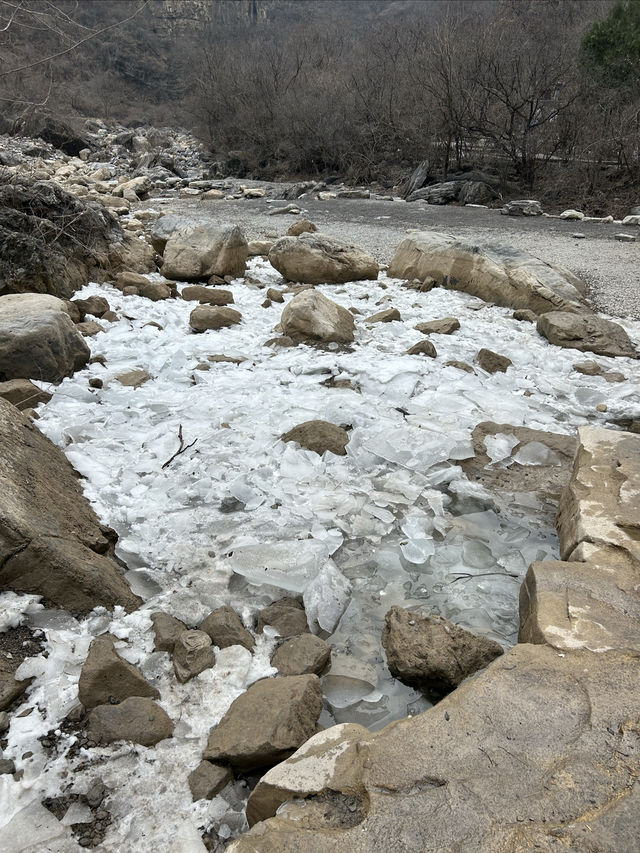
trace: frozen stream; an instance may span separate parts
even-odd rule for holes
[[[142,609],[130,615],[98,611],[85,622],[41,609],[29,596],[0,595],[15,623],[24,609],[28,623],[44,631],[47,655],[26,660],[17,675],[36,679],[23,705],[38,710],[26,717],[13,716],[5,753],[23,773],[21,782],[0,775],[0,847],[4,851],[23,823],[43,828],[34,850],[79,850],[68,831],[37,805],[44,796],[59,795],[66,785],[82,793],[97,776],[112,790],[108,805],[114,819],[100,850],[201,851],[203,827],[225,839],[244,829],[245,783],[237,782],[212,801],[193,803],[185,780],[199,760],[207,733],[246,686],[269,673],[273,636],[267,632],[253,655],[237,646],[218,653],[216,666],[184,685],[175,683],[168,655],[154,652],[149,614],[161,608],[193,626],[222,603],[234,605],[249,625],[256,611],[288,591],[303,592],[307,608],[333,646],[334,668],[323,684],[327,704],[320,723],[355,721],[374,728],[429,706],[419,694],[390,679],[379,640],[385,612],[393,605],[421,606],[509,646],[516,641],[518,589],[530,561],[558,557],[552,507],[530,494],[491,494],[468,481],[457,462],[472,455],[471,430],[485,419],[570,434],[580,425],[626,415],[639,403],[634,361],[596,358],[604,368],[623,371],[628,381],[618,384],[572,372],[572,364],[592,356],[550,346],[529,323],[513,321],[510,310],[488,306],[473,297],[437,289],[422,295],[381,274],[379,281],[318,288],[333,300],[359,309],[354,350],[266,347],[284,306],[261,307],[266,291],[238,280],[231,287],[242,324],[198,335],[189,333],[188,318],[196,303],[173,300],[153,303],[106,286],[90,285],[78,296],[105,295],[121,319],[89,341],[93,353],[107,359],[63,382],[40,413],[39,428],[59,446],[85,478],[85,492],[102,520],[116,529],[132,587],[146,600]],[[77,680],[92,637],[108,629],[122,640],[119,650],[160,687],[162,705],[176,723],[175,737],[150,750],[128,744],[67,755],[75,740],[57,726],[77,702]],[[351,427],[346,457],[315,454],[278,440],[283,431],[313,418]],[[446,316],[457,316],[462,328],[451,336],[432,335],[438,359],[404,354],[421,336],[414,324]],[[452,358],[473,364],[481,346],[508,356],[514,362],[507,374],[468,373],[444,364]],[[506,434],[488,442],[492,465],[510,465],[513,442]],[[248,273],[268,286],[278,286],[281,278],[266,261],[252,260]],[[367,326],[363,317],[389,306],[398,308],[404,321]],[[137,389],[122,386],[114,377],[138,367],[153,378]],[[46,755],[35,738],[57,729],[58,755]],[[196,443],[163,468],[177,449],[180,426],[185,444]],[[217,353],[247,359],[240,364],[207,361]],[[640,339],[640,322],[622,322],[636,344]],[[353,389],[331,387],[326,381],[350,380]],[[103,390],[88,389],[90,377],[103,379]],[[525,462],[543,460],[532,447]]]

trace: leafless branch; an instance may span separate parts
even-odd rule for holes
[[[195,445],[198,439],[194,439],[194,441],[187,445],[184,444],[183,433],[182,428],[182,424],[180,424],[178,433],[179,443],[179,447],[177,451],[160,467],[163,469],[167,468],[170,463],[178,456],[182,454],[187,450]]]

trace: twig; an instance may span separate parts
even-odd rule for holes
[[[179,447],[177,451],[162,465],[162,469],[165,469],[176,457],[180,455],[193,446],[194,446],[198,439],[194,439],[194,441],[187,445],[184,444],[183,434],[182,429],[182,424],[180,424],[178,433],[179,443]]]

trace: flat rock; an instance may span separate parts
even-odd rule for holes
[[[114,531],[100,524],[83,493],[78,476],[60,449],[56,447],[11,404],[0,399],[0,494],[0,588],[41,595],[54,604],[75,613],[89,611],[100,605],[110,608],[120,604],[128,611],[136,608],[140,601],[131,591],[113,552],[117,537]]]
[[[30,381],[26,379],[14,379],[4,382],[0,382],[0,397],[13,405],[18,409],[22,411],[26,409],[32,408],[41,403],[45,403],[50,400],[52,395],[48,392],[41,389]]]
[[[104,327],[95,321],[86,321],[75,324],[75,330],[85,337],[92,337],[99,333],[104,331]]]
[[[311,233],[319,231],[317,227],[312,221],[306,219],[302,219],[292,224],[287,230],[287,236],[299,236],[304,233]]]
[[[218,725],[211,731],[203,758],[230,764],[233,768],[244,771],[273,765],[290,755],[316,732],[316,723],[322,709],[322,693],[320,679],[315,675],[302,675],[273,679],[264,679],[254,684],[233,703]]]
[[[178,638],[187,628],[185,624],[176,618],[164,612],[159,611],[151,614],[154,636],[154,651],[164,651],[172,653],[176,642]]]
[[[134,369],[117,375],[114,379],[120,384],[126,387],[130,387],[137,388],[141,386],[152,379],[150,375],[146,370],[140,369]]]
[[[295,599],[288,597],[283,597],[259,611],[258,615],[257,630],[261,633],[265,625],[275,628],[280,636],[286,638],[309,632],[308,620],[302,604]]]
[[[311,289],[302,291],[293,297],[285,307],[281,316],[281,324],[284,335],[295,341],[308,339],[347,344],[353,342],[355,323],[351,313],[316,290]]]
[[[484,301],[515,309],[529,309],[539,314],[549,311],[583,308],[587,285],[567,270],[549,264],[518,249],[509,246],[496,244],[476,244],[434,232],[419,232],[408,237],[399,245],[389,266],[388,275],[394,278],[424,281],[432,278],[437,285],[475,295]]]
[[[512,365],[512,361],[507,357],[496,353],[483,347],[479,352],[477,356],[477,360],[480,367],[489,373],[493,374],[497,372],[501,372],[506,373],[507,369]]]
[[[97,744],[107,744],[118,741],[129,741],[149,747],[154,746],[160,741],[172,736],[174,728],[174,724],[163,709],[150,699],[134,696],[116,705],[99,705],[92,710],[88,717],[88,737]]]
[[[120,702],[129,697],[134,696],[153,698],[160,698],[160,692],[148,682],[137,668],[119,656],[116,652],[112,638],[108,636],[95,638],[90,647],[89,652],[81,671],[78,688],[80,702],[87,708],[114,702]]]
[[[445,619],[435,616],[424,616],[395,606],[386,613],[382,639],[390,672],[402,681],[427,692],[446,693],[451,691],[470,675],[485,667],[498,656],[503,654],[503,649],[498,643],[476,635]]]
[[[190,301],[197,301],[201,304],[206,304],[216,306],[223,306],[234,302],[233,294],[229,290],[218,288],[212,288],[199,285],[191,285],[183,288],[181,295],[183,300]]]
[[[201,630],[186,630],[181,633],[176,640],[173,651],[173,659],[174,671],[179,682],[183,684],[205,670],[211,668],[215,665],[215,655],[212,648],[210,636]]]
[[[261,256],[267,256],[273,245],[273,240],[256,240],[248,242],[248,254],[250,257]]]
[[[328,665],[331,655],[331,647],[322,638],[307,633],[288,639],[278,647],[271,659],[272,666],[276,667],[282,676],[288,676],[308,674],[320,675]]]
[[[233,773],[230,768],[207,761],[201,761],[199,765],[189,774],[188,781],[189,786],[192,796],[194,802],[203,799],[211,800],[234,778]]]
[[[269,253],[269,261],[287,280],[311,284],[327,283],[332,284],[368,279],[377,279],[379,267],[374,258],[358,246],[321,233],[303,233],[297,237],[288,236],[281,238],[275,242]]]
[[[606,356],[637,357],[636,349],[623,328],[615,323],[593,314],[579,314],[562,311],[551,311],[540,316],[537,322],[537,331],[555,345]]]
[[[86,299],[78,299],[72,300],[72,303],[76,305],[79,311],[84,315],[89,314],[101,318],[104,314],[110,310],[110,305],[106,298],[94,295],[89,297]]]
[[[234,309],[209,305],[200,305],[192,311],[189,318],[189,324],[192,330],[196,332],[203,332],[207,330],[216,330],[238,324],[242,319],[242,315]]]
[[[501,212],[507,215],[516,216],[542,216],[543,210],[539,201],[528,199],[523,199],[521,200],[513,200],[505,205]]]
[[[460,323],[458,319],[453,317],[447,317],[417,324],[414,328],[418,331],[426,335],[433,334],[444,334],[448,335],[460,329]]]
[[[64,302],[54,296],[27,293],[0,296],[0,381],[22,378],[58,382],[85,366],[91,356],[89,348],[66,311]]]
[[[244,626],[239,616],[233,608],[225,605],[211,612],[203,621],[200,626],[200,630],[206,632],[214,646],[223,649],[235,645],[240,645],[252,652],[255,645],[255,641],[252,635]]]
[[[388,323],[394,321],[401,321],[402,318],[397,308],[390,308],[389,309],[385,309],[370,316],[365,321],[370,324],[381,323]]]
[[[454,359],[446,362],[445,366],[450,366],[468,373],[475,374],[475,371],[473,367],[467,363],[459,360]],[[429,342],[423,342],[424,344]]]
[[[295,442],[307,449],[321,455],[328,451],[337,455],[346,455],[346,446],[349,441],[349,436],[346,430],[334,424],[320,420],[305,422],[296,426],[281,436],[281,440],[285,442]]]

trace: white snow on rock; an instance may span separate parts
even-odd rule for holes
[[[93,355],[104,354],[107,366],[94,363],[53,389],[53,399],[40,410],[39,428],[59,446],[85,478],[84,489],[100,518],[119,532],[119,555],[128,563],[130,584],[146,601],[136,613],[96,611],[83,622],[59,611],[35,610],[27,596],[7,598],[6,626],[22,618],[45,633],[45,653],[26,660],[17,673],[34,679],[21,708],[34,710],[27,716],[12,715],[4,757],[13,759],[23,777],[0,776],[0,847],[40,809],[40,800],[67,790],[83,794],[97,777],[111,790],[104,805],[114,817],[100,851],[201,851],[203,830],[231,838],[247,827],[243,810],[248,790],[238,781],[211,801],[192,802],[186,778],[199,762],[208,731],[249,684],[275,672],[268,662],[275,643],[273,630],[258,636],[255,655],[238,646],[216,652],[216,665],[182,686],[176,681],[168,654],[154,651],[150,614],[161,608],[194,627],[214,608],[230,603],[247,622],[262,607],[284,594],[303,593],[311,625],[327,635],[341,667],[326,679],[331,699],[320,723],[359,722],[374,728],[429,706],[423,696],[393,680],[381,663],[380,630],[390,605],[419,605],[508,645],[516,641],[518,588],[530,562],[558,557],[552,510],[531,494],[493,494],[466,479],[456,461],[472,456],[471,431],[483,419],[561,432],[629,413],[637,403],[636,363],[622,359],[596,358],[603,368],[622,371],[630,380],[616,384],[572,372],[576,352],[553,347],[529,324],[512,320],[508,309],[486,306],[472,296],[439,289],[420,295],[381,275],[379,281],[318,288],[345,307],[357,306],[364,316],[393,305],[404,321],[368,327],[357,315],[354,347],[264,347],[280,318],[282,306],[261,307],[265,291],[238,279],[230,286],[242,324],[197,335],[189,331],[190,302],[125,297],[116,289],[91,283],[78,296],[104,295],[121,319],[91,339]],[[107,629],[118,638],[117,652],[137,666],[161,694],[160,704],[175,723],[175,735],[151,749],[129,744],[73,751],[76,738],[59,727],[77,702],[77,680],[92,638]],[[318,455],[279,440],[295,424],[320,418],[350,429],[346,456]],[[405,354],[420,338],[416,323],[447,316],[459,317],[461,330],[437,339],[437,359]],[[471,374],[444,364],[453,358],[473,365],[482,346],[511,358],[509,374]],[[37,839],[41,849],[77,850],[68,828],[45,815],[47,828]],[[493,463],[513,463],[510,436],[486,439]],[[279,275],[263,259],[252,259],[248,273],[268,286],[280,284]],[[116,382],[119,373],[144,368],[152,378],[137,389]],[[523,465],[548,462],[540,448],[528,445],[518,453]],[[48,755],[37,740],[54,731],[56,749]],[[247,359],[239,364],[206,360],[220,354]],[[622,322],[633,339],[640,340],[640,323]],[[350,379],[352,390],[322,383]],[[103,389],[89,390],[88,379],[102,378]]]

